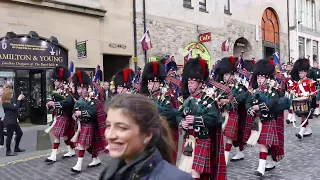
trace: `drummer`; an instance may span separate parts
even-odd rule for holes
[[[317,95],[316,86],[316,82],[311,79],[307,77],[307,74],[310,69],[310,65],[308,60],[306,59],[298,59],[294,64],[291,74],[292,79],[295,81],[291,86],[289,86],[290,93],[294,95],[296,97],[302,97],[311,98],[312,100],[310,106],[312,110],[316,108],[316,93]],[[294,135],[300,139],[301,139],[305,136],[310,136],[312,133],[312,131],[308,125],[308,119],[312,119],[312,111],[311,114],[308,118],[309,113],[295,114],[299,117],[301,117],[301,123],[303,123],[306,119],[306,123],[300,127],[299,132]]]

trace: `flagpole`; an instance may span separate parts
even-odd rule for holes
[[[145,34],[147,30],[146,29],[146,4],[145,0],[143,0],[143,20],[144,28],[144,32]],[[147,51],[144,51],[145,64],[147,64]]]

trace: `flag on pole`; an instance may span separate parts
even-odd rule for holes
[[[69,65],[69,68],[70,76],[72,76],[74,72],[74,63],[72,60]]]
[[[244,64],[243,55],[243,53],[239,56],[238,60],[238,64],[237,68],[238,68],[242,69]]]
[[[228,38],[227,40],[223,42],[221,47],[222,51],[229,51],[230,44],[230,40]]]
[[[192,49],[190,49],[184,56],[184,64],[186,64],[189,59],[192,58]]]
[[[276,69],[280,70],[282,73],[284,70],[281,65],[278,52],[275,52],[273,58],[274,63],[276,67]]]
[[[146,31],[142,38],[141,37],[140,41],[142,45],[143,51],[146,51],[152,48],[152,45],[150,37],[149,31],[150,30]]]

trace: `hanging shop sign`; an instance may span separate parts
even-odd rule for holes
[[[84,41],[78,42],[76,40],[76,47],[77,51],[78,59],[86,58],[87,56],[87,44],[86,42],[88,41]]]
[[[204,33],[199,35],[199,41],[200,43],[209,42],[211,41],[211,32],[207,32],[209,33]]]
[[[68,51],[61,46],[53,44],[45,40],[38,39],[34,39],[27,37],[23,36],[12,39],[4,39],[0,40],[0,63],[1,67],[13,67],[31,69],[35,69],[40,68],[42,69],[53,68],[57,66],[63,66],[67,67],[68,61]]]
[[[207,61],[208,67],[211,67],[211,56],[209,52],[205,46],[203,44],[199,43],[191,42],[193,43],[189,43],[184,49],[184,55],[188,54],[190,51],[190,57],[195,58],[199,56]],[[186,60],[182,60],[183,63],[184,65]]]
[[[95,76],[96,70],[95,68],[84,68],[79,67],[75,68],[76,72],[81,71],[83,71],[87,73],[89,77],[89,78],[93,80],[94,76]]]

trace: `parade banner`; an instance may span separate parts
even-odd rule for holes
[[[191,42],[193,43],[189,43],[184,49],[183,55],[188,54],[189,51],[192,50],[192,54],[191,52],[192,58],[195,58],[199,56],[203,59],[205,59],[207,61],[208,67],[211,67],[211,56],[209,52],[205,46],[203,44],[199,43]],[[183,64],[185,63],[183,60]]]
[[[88,74],[89,78],[93,80],[95,75],[96,69],[94,68],[82,68],[78,67],[80,68],[75,68],[76,71],[74,72],[82,71],[86,72]]]
[[[57,66],[62,66],[67,67],[68,59],[68,51],[62,47],[50,43],[50,42],[38,39],[34,39],[26,37],[20,37],[13,39],[4,39],[0,41],[0,63],[1,67],[12,67],[32,69],[42,69],[53,68]]]

